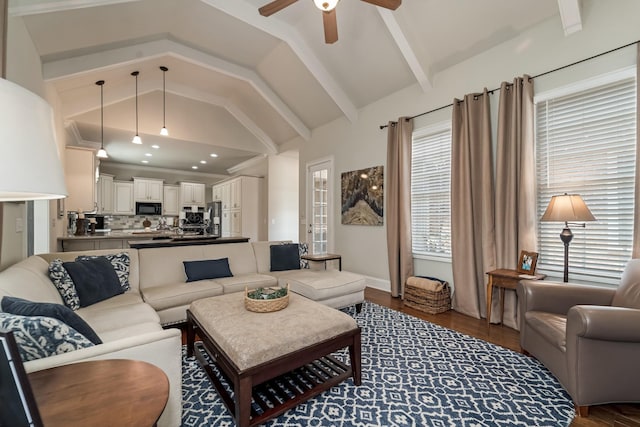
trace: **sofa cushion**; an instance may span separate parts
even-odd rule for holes
[[[566,351],[566,326],[567,320],[566,316],[547,312],[535,311],[529,311],[525,313],[525,321],[530,328],[534,330],[543,337],[551,344],[562,351]]]
[[[94,344],[74,329],[57,319],[41,316],[23,316],[6,313],[0,313],[0,329],[7,331],[12,331],[16,340],[21,358],[24,362],[69,352],[84,348],[93,346]]]
[[[124,291],[128,291],[131,288],[129,280],[130,264],[130,255],[126,252],[121,252],[116,254],[111,254],[91,256],[84,255],[76,257],[76,261],[94,258],[101,256],[107,259],[112,265],[120,283],[120,284]]]
[[[185,271],[187,278],[186,282],[192,282],[202,280],[228,277],[232,277],[233,275],[229,267],[228,258],[221,258],[219,259],[188,261],[183,261]]]
[[[202,280],[197,282],[185,283],[177,283],[169,285],[151,287],[143,289],[143,297],[145,302],[156,310],[162,310],[183,305],[187,306],[192,302],[198,299],[220,295],[224,292],[222,286],[213,280]]]
[[[101,340],[92,328],[79,316],[72,310],[64,305],[51,303],[39,303],[13,297],[4,296],[0,304],[3,311],[7,313],[25,316],[35,316],[52,317],[66,324],[87,338],[94,344],[102,344]]]
[[[640,309],[640,259],[631,259],[626,266],[623,273],[620,284],[616,291],[611,305],[613,306]]]
[[[123,293],[124,291],[121,286],[117,275],[111,263],[105,257],[97,257],[71,262],[66,262],[62,264],[73,280],[80,302],[80,307],[85,307],[95,303]]]
[[[364,277],[354,273],[336,270],[321,270],[303,269],[280,273],[278,277],[279,286],[284,286],[289,285],[291,291],[302,295],[315,301],[321,301],[326,299],[358,292],[364,290],[366,283]]]
[[[252,248],[256,263],[256,268],[258,273],[266,274],[270,272],[270,247],[275,244],[291,243],[291,241],[258,241],[256,242],[251,242],[250,244]],[[239,272],[235,273],[239,275]]]
[[[216,282],[222,285],[224,289],[224,293],[226,294],[234,292],[242,292],[246,289],[254,289],[260,287],[265,287],[276,286],[278,283],[277,278],[270,275],[260,274],[246,274],[246,275],[217,279]]]
[[[300,269],[300,262],[299,245],[295,243],[290,243],[286,244],[281,244],[271,245],[270,250],[270,271],[279,271]]]
[[[121,305],[123,304],[114,304],[113,301],[126,296],[126,293],[100,302],[84,308],[79,309],[76,313],[81,317],[104,339],[104,332],[119,329],[134,324],[150,322],[160,323],[160,319],[157,313],[150,305],[143,303]]]
[[[65,305],[74,311],[80,308],[80,301],[73,280],[63,265],[63,261],[59,259],[53,259],[49,265],[49,275],[50,279],[59,293]]]

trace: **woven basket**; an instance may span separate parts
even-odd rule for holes
[[[451,310],[451,294],[449,284],[445,281],[441,291],[434,291],[423,289],[419,287],[406,284],[404,292],[404,305],[430,314],[436,314]]]
[[[260,313],[265,313],[278,311],[283,309],[287,307],[289,302],[289,286],[287,283],[287,294],[282,297],[274,299],[254,299],[248,297],[249,291],[247,287],[245,287],[245,294],[244,298],[245,308],[249,311]]]

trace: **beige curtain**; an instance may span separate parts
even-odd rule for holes
[[[453,308],[457,311],[478,318],[485,316],[486,272],[495,268],[494,201],[490,112],[489,95],[485,89],[483,93],[466,95],[462,101],[455,99],[453,105],[452,132],[451,220],[452,234],[452,260],[455,291],[453,297]]]
[[[386,215],[389,274],[391,286],[391,293],[393,297],[403,296],[406,279],[413,274],[412,242],[411,235],[411,156],[413,119],[402,117],[396,123],[392,122],[388,123],[387,160],[387,192]]]
[[[640,185],[637,184],[640,182],[640,168],[636,167],[636,181],[634,199],[634,225],[632,258],[640,258]],[[640,159],[640,133],[639,129],[640,117],[640,91],[637,91],[636,106],[636,119],[637,137],[636,146],[636,166]],[[640,62],[640,44],[637,44],[637,63]],[[637,64],[636,73],[637,71],[637,81],[640,81],[640,64]]]
[[[496,242],[496,264],[498,268],[516,269],[520,250],[537,251],[536,180],[534,130],[533,82],[526,74],[523,78],[515,78],[512,84],[505,82],[501,84],[498,119],[497,138],[496,190],[495,218]],[[503,324],[518,330],[517,302],[515,291],[505,290],[504,315]],[[499,298],[493,298],[492,320],[500,321]]]

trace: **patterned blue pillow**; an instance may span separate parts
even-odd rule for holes
[[[65,305],[71,309],[76,310],[80,308],[80,301],[73,281],[71,277],[63,266],[63,261],[59,259],[54,259],[49,266],[49,277],[60,294]]]
[[[21,316],[0,312],[0,330],[12,331],[16,340],[21,359],[25,362],[94,346],[86,337],[64,323],[54,318],[39,316]]]
[[[308,254],[308,243],[304,242],[300,242],[302,243],[299,243],[299,254],[300,256]],[[308,269],[309,267],[309,261],[300,258],[300,268],[303,269]]]
[[[125,292],[130,290],[129,276],[130,264],[130,255],[126,252],[122,252],[122,253],[103,255],[113,266],[119,281],[122,288]],[[97,258],[97,256],[77,256],[76,261],[89,259],[93,258]]]

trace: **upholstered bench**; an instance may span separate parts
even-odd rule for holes
[[[345,380],[351,376],[356,386],[361,383],[360,360],[361,331],[355,320],[347,314],[291,292],[289,304],[284,310],[268,313],[257,313],[246,310],[244,306],[244,293],[233,293],[194,301],[187,311],[187,351],[189,356],[195,355],[206,370],[227,407],[240,427],[258,425]],[[347,347],[349,348],[350,366],[335,358],[330,354]],[[233,387],[233,397],[220,380],[219,373],[223,373]],[[196,334],[202,339],[202,343],[194,344]],[[280,399],[273,394],[273,390],[279,390]]]

